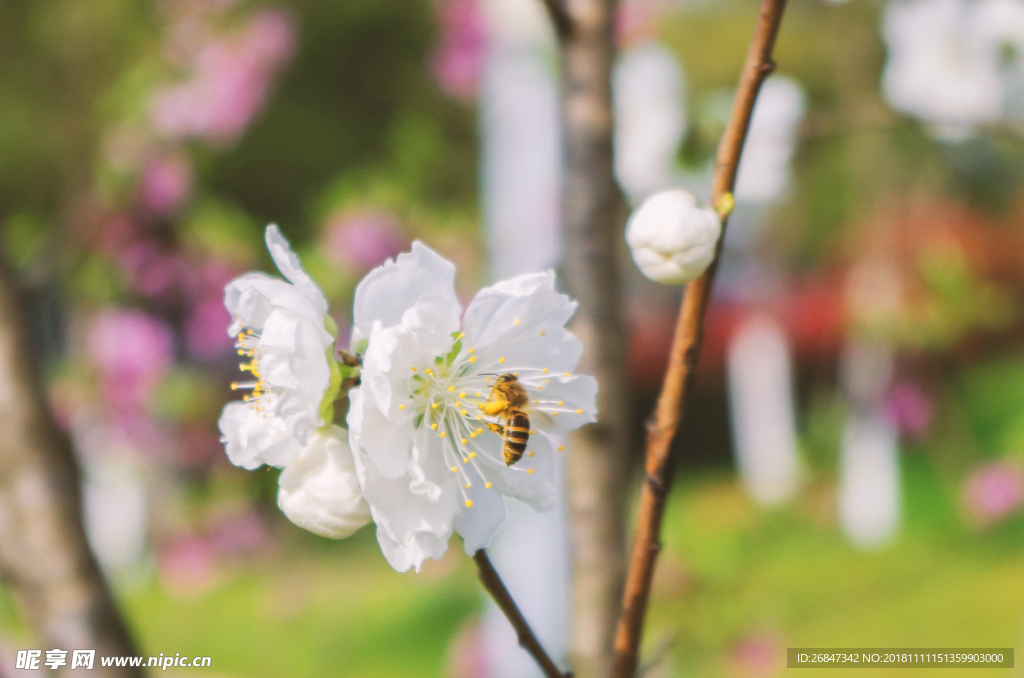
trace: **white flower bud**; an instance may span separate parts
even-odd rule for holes
[[[283,513],[295,524],[324,537],[339,539],[350,535],[370,521],[370,511],[358,481],[352,453],[348,443],[348,432],[336,426],[332,425],[316,432],[295,460],[284,469],[279,480],[278,504]]]
[[[635,262],[643,274],[649,279],[667,285],[678,285],[687,283],[701,275],[714,258],[716,244],[721,233],[721,221],[714,209],[698,207],[696,198],[687,191],[677,189],[657,193],[649,197],[634,211],[627,224],[625,236]]]

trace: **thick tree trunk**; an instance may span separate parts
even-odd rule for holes
[[[573,327],[586,346],[581,372],[595,375],[599,383],[597,423],[579,430],[570,441],[569,470],[573,589],[572,594],[573,619],[571,647],[574,673],[581,678],[607,675],[615,623],[620,605],[625,563],[624,506],[628,407],[626,372],[626,333],[623,319],[618,264],[622,241],[622,200],[613,175],[611,74],[614,56],[612,21],[614,3],[609,0],[571,0],[564,6],[570,19],[561,34],[562,72],[562,107],[566,164],[563,200],[565,237],[564,277],[571,294],[580,302]]]
[[[142,675],[139,669],[100,667],[99,656],[137,654],[85,538],[81,515],[79,474],[68,438],[60,431],[50,414],[30,343],[27,320],[10,271],[0,265],[0,422],[0,550],[0,575],[14,593],[44,649],[69,650],[61,675],[70,675],[71,649],[96,650],[94,675],[123,678]]]

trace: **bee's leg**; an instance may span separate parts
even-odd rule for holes
[[[500,424],[491,422],[484,421],[485,425],[487,426],[489,430],[503,436],[505,431],[504,426]]]
[[[506,410],[508,406],[506,402],[498,401],[500,402],[487,402],[479,407],[489,416],[494,416]]]

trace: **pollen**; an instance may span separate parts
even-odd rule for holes
[[[518,377],[519,375],[519,373],[514,371],[513,376]]]
[[[466,393],[464,392],[460,392],[459,397],[460,398],[464,398],[466,397]]]
[[[520,318],[515,318],[513,325],[518,326],[520,323]]]
[[[556,416],[560,413],[556,411],[557,412],[551,412],[552,416]]]
[[[549,372],[549,369],[547,368],[543,368],[542,371],[542,373],[546,373],[545,374]]]
[[[474,432],[470,432],[470,438],[475,438],[477,434]]]
[[[560,406],[564,406],[564,401],[558,401],[558,405]]]
[[[434,423],[430,425],[433,430],[437,430],[438,426],[438,424],[437,423]]]
[[[533,400],[534,404],[539,404],[540,401],[538,400]]]
[[[466,483],[465,486],[466,489],[469,489],[473,486],[469,483]]]
[[[464,464],[468,464],[469,460],[467,457],[463,457],[462,460]]]
[[[533,457],[535,456],[535,453],[533,451],[529,451],[527,452],[528,456]]]
[[[584,409],[577,409],[576,412],[577,414],[582,415],[584,411],[582,410]]]
[[[485,483],[485,488],[489,489],[492,487],[492,483],[488,482]]]
[[[467,442],[468,442],[466,438],[461,438],[461,443],[463,444],[467,444]]]
[[[482,421],[483,417],[482,415],[477,415],[476,419],[480,421]]]
[[[405,407],[404,404],[399,404],[398,407],[399,410],[404,410]]]
[[[527,471],[527,473],[532,475],[534,473],[534,469],[533,468],[529,468]]]
[[[469,360],[471,363],[475,363],[476,362],[476,358],[475,356],[471,356]]]
[[[453,473],[457,473],[457,466],[452,466],[451,469]]]
[[[428,368],[425,370],[425,374],[429,375],[433,375],[433,373],[432,369]]]
[[[505,362],[505,358],[503,357],[499,357],[498,361],[499,363],[503,363]]]
[[[455,391],[455,387],[450,385],[448,388],[449,393],[450,392],[454,392]]]
[[[475,353],[475,348],[470,348],[469,351],[470,355],[471,354]]]
[[[469,416],[467,411],[466,410],[462,410],[461,413],[462,416]]]
[[[471,459],[476,457],[477,456],[475,452],[471,452],[470,451],[469,456]]]
[[[446,436],[446,432],[443,431],[439,433],[439,435],[442,439],[443,438]]]
[[[476,431],[477,434],[481,434],[483,432],[483,428],[478,428]]]
[[[460,340],[465,337],[465,333],[463,332],[456,337],[457,340]]]
[[[536,434],[536,431],[534,430],[530,430],[529,433],[531,436]]]
[[[565,447],[564,445],[559,445],[557,448],[558,451],[564,451]]]
[[[439,407],[439,403],[436,402],[431,405],[432,409],[436,409]]]
[[[465,502],[465,506],[468,508],[470,508],[473,506],[473,502],[472,501],[467,499]]]
[[[546,335],[546,331],[542,330],[540,332],[540,336],[544,336]]]
[[[570,372],[567,371],[563,373],[563,376],[568,377],[570,376]]]
[[[477,397],[482,397],[482,393],[480,392],[476,392],[475,395]]]
[[[417,368],[415,366],[410,368],[412,372],[416,372],[417,370]]]

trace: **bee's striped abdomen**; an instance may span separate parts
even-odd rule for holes
[[[504,428],[504,435],[503,458],[507,466],[511,466],[521,459],[525,451],[529,437],[530,425],[529,417],[524,412],[516,410],[510,414]]]

